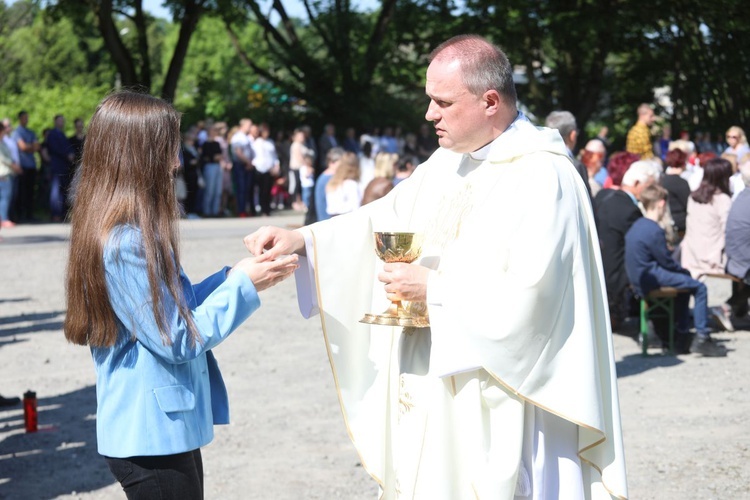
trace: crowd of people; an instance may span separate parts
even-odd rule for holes
[[[63,222],[68,208],[68,191],[83,150],[84,132],[84,121],[79,118],[74,119],[75,132],[69,136],[65,136],[65,117],[57,114],[53,120],[53,127],[43,130],[41,140],[36,133],[27,127],[29,118],[27,111],[19,111],[16,125],[7,117],[0,122],[0,205],[0,228],[13,228],[17,222],[24,223],[40,221],[36,214],[45,213],[52,222]]]
[[[437,140],[427,127],[423,125],[418,134],[402,134],[399,128],[374,129],[358,137],[353,128],[347,128],[343,141],[337,138],[334,125],[326,125],[322,135],[316,140],[309,126],[302,125],[292,132],[280,131],[272,138],[268,124],[255,124],[249,119],[243,119],[231,128],[224,122],[201,121],[189,127],[182,137],[180,168],[176,174],[177,195],[186,218],[270,215],[273,210],[292,208],[307,213],[307,222],[312,222],[356,208],[361,204],[368,184],[374,178],[384,178],[396,183],[410,174],[413,168],[437,149]],[[0,122],[0,221],[1,228],[13,228],[16,224],[48,221],[59,222],[66,220],[70,205],[68,197],[77,166],[81,160],[85,135],[83,119],[75,118],[75,132],[68,137],[64,132],[66,119],[61,115],[54,116],[53,127],[43,130],[41,138],[28,127],[28,112],[20,111],[15,124],[8,117]],[[326,211],[326,192],[324,182],[333,177],[342,159],[348,171],[340,173],[330,188],[336,213]],[[383,194],[381,181],[377,181],[381,189],[371,191]]]
[[[725,356],[728,350],[712,339],[708,318],[713,317],[719,329],[733,331],[732,319],[747,317],[750,291],[750,190],[745,189],[750,183],[750,148],[743,130],[735,125],[726,130],[726,145],[717,145],[701,135],[700,140],[692,141],[686,131],[676,140],[671,140],[668,125],[659,140],[653,142],[651,129],[656,119],[653,109],[646,103],[637,109],[638,119],[628,133],[625,151],[615,152],[607,157],[607,141],[600,136],[589,141],[574,160],[590,190],[599,233],[612,327],[616,331],[628,316],[637,315],[637,300],[662,287],[671,287],[681,291],[675,300],[675,349],[678,354],[694,352],[707,356]],[[712,276],[732,283],[732,295],[725,303],[711,307],[705,280]],[[662,318],[653,318],[653,325],[659,342],[667,349],[670,325]],[[574,122],[561,132],[562,137],[576,126]],[[694,300],[691,330],[690,295]]]
[[[399,129],[386,127],[381,134],[378,128],[358,136],[353,128],[347,128],[343,140],[337,137],[334,124],[327,124],[317,141],[309,126],[302,125],[291,132],[279,131],[272,140],[270,127],[266,124],[255,124],[247,117],[230,129],[225,122],[201,121],[190,127],[184,135],[180,169],[177,175],[178,195],[187,218],[207,217],[271,215],[272,210],[291,209],[306,212],[306,222],[310,223],[346,213],[375,198],[374,194],[384,195],[383,185],[393,186],[406,177],[437,148],[437,141],[426,126],[419,133],[402,135]],[[368,185],[377,179],[368,192]]]

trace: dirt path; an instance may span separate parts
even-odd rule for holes
[[[260,310],[216,351],[229,391],[233,424],[217,427],[215,441],[204,449],[206,499],[376,499],[377,489],[362,468],[343,426],[318,321],[304,321],[297,312],[294,283],[289,281],[260,295],[264,303]],[[80,498],[89,500],[125,498],[96,452],[94,372],[88,349],[67,344],[62,335],[64,312],[63,280],[68,230],[66,225],[40,225],[4,230],[0,251],[0,395],[20,395],[29,388],[38,392],[40,432],[25,435],[21,407],[0,412],[0,499]],[[632,339],[616,334],[615,340],[630,489],[632,499],[704,499],[749,498],[750,470],[750,397],[747,380],[750,376],[750,335],[748,331],[717,335],[733,350],[726,359],[706,359],[694,356],[641,358]],[[262,223],[284,225],[301,223],[299,214],[263,219],[188,221],[183,225],[183,264],[189,276],[196,280],[245,256],[240,238]]]

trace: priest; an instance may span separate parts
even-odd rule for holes
[[[535,128],[517,109],[511,64],[501,50],[479,36],[465,35],[447,40],[432,52],[426,76],[427,120],[433,123],[441,147],[388,195],[352,213],[293,231],[265,226],[244,239],[251,253],[271,252],[274,257],[294,252],[307,258],[296,274],[299,304],[305,316],[319,314],[347,430],[366,469],[379,485],[384,499],[574,499],[627,498],[627,492],[615,369],[598,241],[587,191],[568,156],[565,144],[556,130]],[[414,263],[382,263],[374,253],[373,231],[411,231],[423,235],[422,255]],[[429,328],[372,325],[359,322],[364,314],[382,312],[391,300],[406,300],[412,312],[429,316]]]

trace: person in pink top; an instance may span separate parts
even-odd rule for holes
[[[682,244],[681,265],[689,270],[692,276],[697,279],[706,274],[723,274],[726,266],[725,243],[726,224],[731,204],[731,194],[729,186],[729,179],[732,174],[732,167],[729,161],[722,158],[715,158],[708,161],[703,167],[704,174],[700,186],[693,192],[688,200],[685,237]],[[717,308],[713,312],[721,324],[728,330],[732,330],[726,310]]]

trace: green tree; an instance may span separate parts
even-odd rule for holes
[[[404,32],[395,29],[398,0],[383,0],[376,12],[359,12],[349,0],[304,2],[308,18],[305,22],[291,18],[281,0],[273,0],[268,13],[264,13],[259,2],[252,0],[235,0],[222,3],[220,11],[229,35],[243,62],[265,80],[288,94],[303,100],[313,113],[312,121],[330,121],[343,125],[383,122],[399,115],[399,111],[404,108],[403,90],[413,95],[416,85],[422,78],[421,74],[399,73],[400,81],[383,77],[381,70],[385,67],[413,66],[418,57],[411,46],[400,44],[406,38]],[[237,31],[247,22],[256,22],[261,29],[249,40],[242,40]],[[402,2],[409,8],[409,2]]]
[[[8,99],[0,100],[0,117],[9,117],[15,124],[18,112],[25,109],[29,114],[29,128],[37,133],[41,138],[41,132],[46,128],[52,128],[54,115],[60,114],[66,117],[66,135],[73,135],[73,118],[81,117],[87,124],[101,99],[111,88],[106,85],[95,87],[78,84],[71,85],[33,86],[21,94],[13,95]]]
[[[232,123],[238,121],[241,117],[248,116],[259,121],[265,119],[257,109],[251,109],[247,94],[254,84],[258,84],[258,79],[253,70],[242,64],[227,35],[222,21],[218,18],[206,16],[200,21],[187,54],[185,65],[175,96],[175,105],[186,114],[184,121],[191,124],[202,118],[225,119]],[[177,34],[173,32],[166,42],[169,46],[176,42]],[[241,34],[257,28],[253,25],[248,25]],[[164,56],[170,52],[168,46]]]
[[[54,114],[65,114],[68,118],[68,132],[72,134],[72,118],[79,117],[87,120],[98,102],[112,86],[114,73],[97,34],[81,32],[67,18],[54,21],[34,1],[16,2],[9,8],[0,9],[0,19],[9,23],[1,22],[0,51],[0,117],[10,117],[13,122],[21,109],[28,111],[30,116],[29,127],[38,132],[51,126]]]
[[[94,12],[94,24],[98,30],[108,53],[119,74],[121,84],[128,87],[140,86],[152,92],[156,92],[153,86],[155,68],[155,62],[160,62],[161,58],[154,59],[152,49],[153,39],[150,35],[154,33],[150,28],[154,23],[154,19],[143,10],[142,0],[56,0],[50,7],[51,11],[59,16],[70,18],[77,23],[90,25],[89,12]],[[173,48],[160,89],[157,93],[169,100],[173,99],[192,36],[200,19],[212,5],[211,0],[166,0],[164,4],[172,10],[174,23],[179,25],[179,34]],[[131,32],[131,37],[125,38]]]
[[[750,19],[747,15],[747,2],[735,0],[726,0],[722,2],[708,2],[696,0],[687,0],[678,6],[673,2],[662,2],[660,6],[663,15],[646,26],[646,38],[649,42],[651,52],[660,65],[658,84],[669,86],[673,110],[671,117],[674,127],[695,128],[723,132],[730,125],[747,124],[750,119],[750,96],[746,90],[747,84],[750,79]],[[650,67],[636,66],[633,71],[642,73]]]

